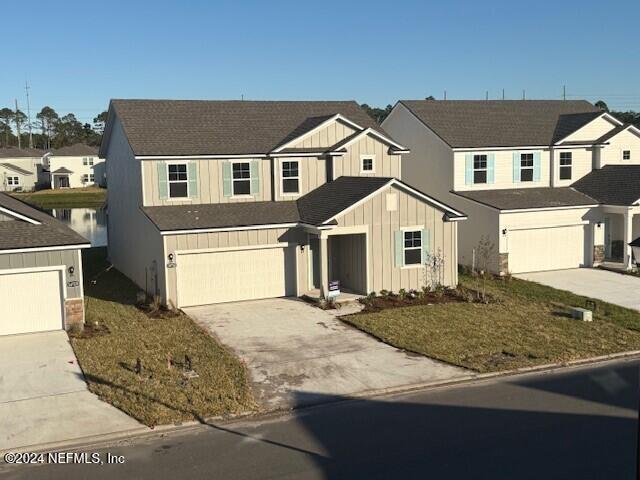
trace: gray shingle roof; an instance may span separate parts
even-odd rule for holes
[[[20,220],[0,222],[0,250],[72,245],[88,244],[90,242],[59,221],[47,214],[24,203],[4,193],[0,193],[0,206],[41,223],[38,225]]]
[[[331,116],[339,113],[364,128],[369,127],[384,132],[355,101],[215,101],[193,100],[116,100],[111,101],[111,106],[121,121],[135,155],[186,155],[267,153],[287,141],[319,124]]]
[[[37,158],[42,157],[46,152],[45,150],[33,149],[27,148],[19,149],[15,147],[10,147],[8,148],[0,148],[0,158],[26,158],[30,157]]]
[[[500,210],[513,210],[533,208],[565,207],[587,205],[595,205],[599,202],[593,198],[570,187],[561,187],[559,188],[547,187],[535,188],[507,189],[454,192],[457,195]]]
[[[301,223],[312,225],[321,225],[332,219],[346,209],[379,189],[394,179],[389,177],[354,177],[342,176],[334,181],[326,183],[294,201],[285,201],[275,202],[271,201],[213,204],[180,205],[143,207],[143,211],[154,224],[162,231],[168,231],[240,227],[278,224]],[[445,212],[448,218],[460,217],[452,212]]]
[[[65,167],[61,167],[52,172],[50,173],[57,174],[72,174],[73,172]]]
[[[75,144],[55,149],[51,152],[53,156],[75,156],[94,155],[94,156],[98,154],[98,147],[88,145],[80,143]]]
[[[440,137],[453,148],[476,147],[545,146],[550,145],[560,137],[575,130],[603,112],[586,101],[522,100],[486,101],[460,100],[433,101],[425,100],[402,100],[401,102]]]
[[[23,175],[31,175],[34,173],[32,172],[24,169],[18,166],[14,165],[10,163],[0,163],[0,166],[2,166],[10,170],[12,170]]]
[[[572,185],[575,189],[597,200],[599,203],[611,205],[620,205],[629,206],[640,199],[640,165],[606,165],[601,169],[592,170],[588,175],[583,177]]]

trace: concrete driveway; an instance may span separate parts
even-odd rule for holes
[[[536,282],[558,289],[570,291],[577,294],[603,300],[610,303],[633,309],[640,310],[640,278],[628,275],[597,269],[581,268],[577,269],[520,274],[514,275],[519,278]]]
[[[187,308],[186,313],[211,331],[224,344],[232,348],[247,364],[250,370],[258,399],[267,408],[288,408],[316,403],[321,399],[326,402],[327,396],[342,396],[370,390],[376,390],[456,377],[468,374],[466,370],[435,361],[422,356],[403,352],[345,324],[326,312],[295,299],[273,299]]]
[[[139,423],[114,407],[102,401],[89,392],[65,331],[56,331],[36,334],[4,336],[0,337],[0,451],[45,443],[66,441],[91,436],[128,430],[141,427]]]

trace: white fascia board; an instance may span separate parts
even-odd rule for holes
[[[347,124],[356,130],[363,130],[363,127],[353,122],[340,114],[337,114],[320,123],[320,124],[315,127],[307,131],[301,135],[278,147],[271,152],[276,153],[287,148],[291,145],[297,143],[306,138],[312,135],[331,123],[340,120]]]
[[[458,152],[467,152],[465,151],[474,152],[492,151],[513,150],[519,151],[522,150],[543,150],[551,148],[547,145],[548,146],[498,146],[476,147],[453,147],[451,151]]]
[[[69,250],[90,248],[92,246],[89,244],[79,244],[75,245],[52,246],[25,248],[10,249],[0,250],[0,254],[13,253],[43,252],[46,251],[54,251]]]
[[[24,215],[18,213],[12,210],[2,207],[0,207],[0,212],[27,222],[35,225],[39,225],[42,223]]]
[[[619,126],[623,126],[623,123],[607,112],[602,111],[602,113],[577,129],[567,135],[556,142],[556,145],[560,144],[565,141],[568,137],[581,130],[592,123],[597,120],[605,117],[613,123]]]
[[[259,230],[263,229],[286,228],[292,228],[297,226],[300,224],[296,222],[297,223],[274,224],[254,225],[238,227],[229,227],[207,228],[195,229],[173,230],[161,230],[160,233],[162,236],[183,234],[200,233],[206,233],[230,231]]]
[[[565,210],[569,210],[587,208],[591,208],[598,207],[600,204],[587,204],[583,205],[574,205],[570,206],[550,207],[528,208],[517,209],[499,210],[501,214],[531,212],[548,211]]]
[[[133,156],[137,160],[177,160],[200,159],[215,159],[238,158],[268,158],[267,154],[262,153],[258,154],[222,154],[200,155],[139,155]]]
[[[341,146],[341,148],[345,148],[357,141],[362,137],[366,135],[371,135],[375,137],[379,140],[398,149],[398,150],[409,151],[409,149],[397,143],[388,137],[373,129],[369,127],[355,135],[351,140]]]

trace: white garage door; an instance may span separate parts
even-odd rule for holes
[[[0,335],[27,333],[63,329],[63,314],[62,273],[59,269],[50,271],[6,273],[0,272]]]
[[[586,266],[585,251],[585,225],[573,225],[560,227],[508,231],[508,236],[509,258],[508,256],[509,269],[510,273],[517,273],[575,268]]]
[[[294,294],[295,287],[287,286],[287,276],[295,275],[295,253],[290,249],[278,247],[247,250],[181,254],[177,255],[177,296],[179,307],[247,300],[280,297]]]

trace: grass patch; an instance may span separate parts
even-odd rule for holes
[[[559,362],[640,349],[640,312],[596,300],[597,306],[592,322],[583,322],[568,317],[569,307],[575,306],[584,307],[588,298],[524,280],[492,278],[487,280],[486,289],[493,301],[488,304],[476,303],[452,303],[391,309],[373,313],[364,313],[343,317],[345,321],[393,346],[481,372],[487,372]],[[462,274],[460,280],[462,287],[479,289],[479,280]]]
[[[221,345],[185,315],[180,313],[159,318],[152,318],[136,306],[136,294],[139,290],[133,283],[115,269],[104,271],[107,266],[104,248],[95,248],[83,251],[85,286],[85,299],[87,328],[84,334],[72,336],[71,343],[92,392],[148,426],[191,420],[202,420],[211,416],[234,414],[253,409],[254,405],[247,369],[237,357]],[[182,360],[189,355],[198,378],[188,380],[183,376]],[[137,376],[135,369],[137,357],[141,359],[142,373]],[[175,360],[175,366],[169,370],[167,366],[169,353]]]
[[[16,193],[11,194],[21,200],[42,209],[60,208],[89,207],[99,208],[105,204],[107,195],[107,190],[99,187],[88,187],[84,188],[64,189],[49,189],[32,192]]]

